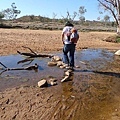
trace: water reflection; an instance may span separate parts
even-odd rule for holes
[[[48,58],[43,58],[39,57],[32,59],[34,58],[29,58],[19,55],[11,55],[7,56],[1,56],[0,58],[0,62],[2,62],[6,67],[11,68],[22,68],[30,66],[35,64],[36,63],[38,64],[38,68],[35,72],[34,70],[29,71],[25,70],[17,71],[16,70],[8,71],[0,70],[1,74],[0,79],[0,89],[6,86],[3,85],[5,84],[9,84],[9,86],[24,84],[18,78],[22,79],[26,79],[29,80],[25,82],[25,84],[32,85],[36,84],[36,82],[43,78],[44,78],[47,76],[52,76],[58,78],[56,79],[60,79],[61,78],[63,73],[63,69],[58,69],[58,67],[50,67],[46,64],[52,59]],[[86,75],[89,74],[94,73],[94,71],[100,71],[100,69],[105,67],[108,63],[109,62],[114,60],[114,55],[113,53],[106,50],[98,49],[87,49],[85,50],[77,51],[75,54],[75,64],[79,66],[80,66],[80,68],[76,68],[74,72],[76,74],[73,76],[74,78],[77,74],[81,74],[85,73]],[[54,53],[54,55],[57,55],[62,56],[62,53]],[[10,80],[6,79],[6,76],[10,76]],[[119,73],[116,75],[119,76]],[[12,81],[11,79],[12,77]],[[16,79],[17,77],[17,81]],[[99,73],[100,75],[100,72]],[[64,88],[64,85],[63,86]]]

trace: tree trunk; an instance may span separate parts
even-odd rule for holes
[[[118,25],[117,28],[117,34],[120,35],[120,25]]]

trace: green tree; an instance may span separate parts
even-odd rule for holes
[[[17,10],[17,8],[14,2],[13,4],[12,2],[11,7],[12,8],[8,8],[2,11],[2,13],[3,13],[5,18],[9,20],[17,19],[15,18],[22,12],[19,10]]]
[[[79,17],[80,15],[79,19],[82,23],[83,22],[85,21],[85,17],[84,16],[85,12],[87,12],[87,11],[84,6],[80,6],[79,9]]]
[[[105,25],[105,27],[107,23],[110,22],[110,16],[106,15],[104,17]]]
[[[4,18],[4,16],[2,12],[0,12],[0,23],[2,23],[2,18]]]
[[[31,21],[34,21],[35,16],[33,15],[28,16],[30,17]]]
[[[85,20],[85,17],[84,16],[80,16],[79,19],[82,24]]]

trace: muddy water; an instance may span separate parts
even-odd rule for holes
[[[33,65],[36,63],[40,66],[39,67],[37,71],[31,70],[32,71],[22,70],[7,71],[1,70],[0,73],[1,71],[0,80],[0,90],[7,89],[5,88],[11,87],[15,87],[21,85],[36,85],[36,84],[40,79],[49,77],[51,76],[59,78],[57,79],[62,79],[64,70],[59,69],[56,67],[49,67],[47,66],[47,62],[51,60],[48,58],[40,58],[30,59],[27,61],[25,60],[26,58],[20,55],[11,55],[9,56],[1,56],[0,58],[0,62],[2,62],[6,67],[11,68],[22,68]],[[85,70],[87,74],[91,71],[92,73],[92,70],[97,70],[104,66],[108,61],[113,61],[113,53],[107,52],[109,51],[99,50],[93,50],[88,49],[90,50],[85,50],[76,52],[75,57],[76,65],[80,66],[81,67],[80,69],[76,69],[75,73],[84,72]],[[55,55],[58,55],[62,57],[62,54],[60,53],[55,53]],[[3,66],[0,65],[2,68]],[[85,63],[82,63],[83,62]]]

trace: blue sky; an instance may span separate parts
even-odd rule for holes
[[[14,2],[17,7],[18,10],[21,10],[21,14],[17,17],[20,17],[26,15],[39,15],[47,17],[53,18],[53,13],[57,14],[56,18],[59,17],[57,18],[62,18],[62,16],[66,17],[67,13],[68,10],[69,12],[72,16],[74,11],[77,12],[79,11],[79,7],[82,6],[84,6],[87,10],[87,11],[84,16],[85,16],[86,20],[98,20],[96,19],[100,16],[98,8],[98,1],[96,0],[0,0],[0,11],[1,11],[7,8],[10,8],[12,3]]]

